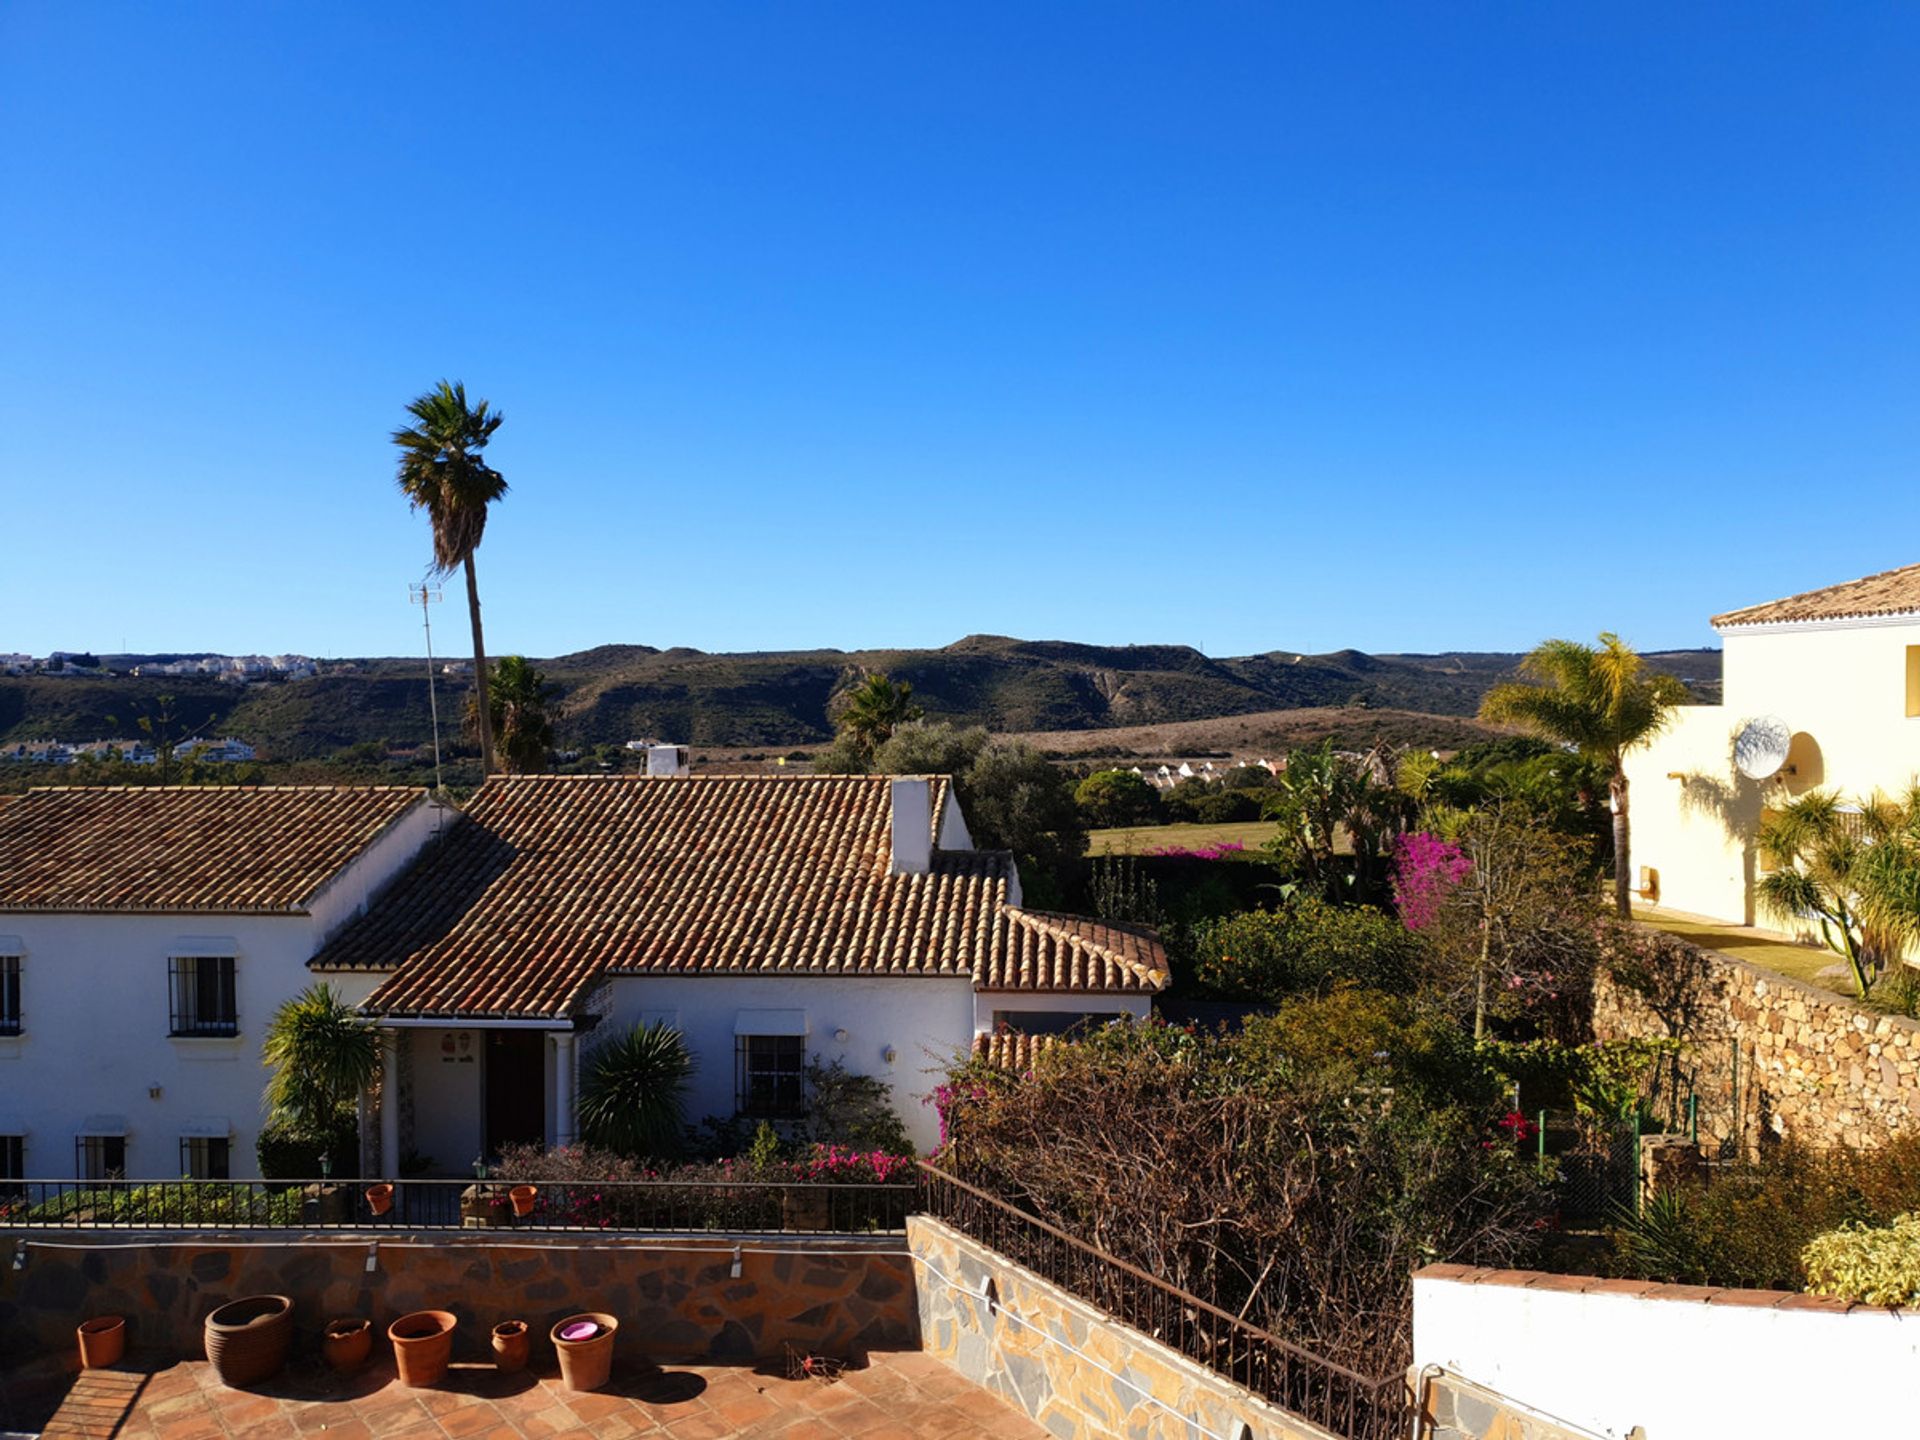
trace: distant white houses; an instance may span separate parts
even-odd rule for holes
[[[203,676],[233,683],[244,683],[251,680],[271,678],[298,679],[310,677],[318,673],[318,664],[312,658],[298,655],[261,656],[257,655],[235,656],[214,655],[163,662],[148,662],[134,667],[132,673],[141,678]]]
[[[195,737],[175,745],[173,752],[175,759],[196,758],[205,763],[238,763],[255,759],[255,748],[242,740],[230,738],[210,741]]]
[[[145,740],[107,739],[72,743],[55,740],[23,741],[0,745],[0,763],[70,765],[85,758],[107,763],[115,760],[134,765],[156,765],[160,757],[154,745]],[[256,749],[247,742],[232,738],[212,740],[196,737],[174,744],[170,753],[177,759],[195,758],[206,763],[233,763],[249,761],[256,757]]]

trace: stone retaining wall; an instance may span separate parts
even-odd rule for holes
[[[1126,1326],[937,1220],[916,1216],[908,1220],[922,1347],[956,1368],[963,1377],[1007,1400],[1064,1440],[1333,1440],[1327,1433],[1271,1405]]]
[[[1874,1145],[1894,1133],[1920,1127],[1920,1022],[1873,1012],[1841,996],[1665,936],[1687,974],[1686,994],[1648,998],[1601,973],[1595,981],[1594,1030],[1599,1039],[1673,1036],[1687,1042],[1703,1140],[1730,1141],[1747,1150],[1769,1135],[1816,1144]]]
[[[720,1362],[778,1359],[788,1342],[825,1355],[919,1348],[912,1266],[900,1237],[856,1237],[843,1243],[774,1236],[743,1239],[740,1277],[731,1276],[732,1245],[665,1240],[492,1239],[433,1234],[403,1239],[328,1234],[246,1242],[94,1234],[87,1238],[0,1234],[0,1353],[69,1350],[78,1321],[103,1312],[127,1316],[132,1344],[175,1355],[200,1355],[202,1322],[209,1311],[240,1295],[276,1293],[293,1296],[303,1344],[316,1343],[319,1330],[334,1315],[367,1315],[381,1327],[413,1309],[445,1308],[460,1317],[455,1358],[484,1359],[490,1326],[508,1318],[526,1319],[542,1342],[554,1321],[582,1310],[601,1310],[621,1317],[623,1349],[647,1359]],[[22,1243],[27,1247],[24,1268],[13,1268]]]

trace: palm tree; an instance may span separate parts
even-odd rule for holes
[[[474,648],[475,694],[489,694],[488,675],[473,557],[484,532],[489,505],[507,493],[507,481],[480,457],[505,417],[482,400],[470,408],[462,383],[444,381],[406,407],[417,423],[394,431],[391,441],[402,450],[396,479],[413,508],[427,510],[433,531],[435,571],[444,575],[463,567]],[[478,728],[484,775],[494,769],[493,732],[488,707],[480,707]]]
[[[1607,776],[1612,805],[1615,907],[1622,918],[1630,916],[1629,856],[1630,852],[1629,797],[1623,758],[1629,751],[1652,740],[1670,721],[1672,708],[1688,699],[1684,684],[1672,676],[1648,670],[1640,656],[1614,633],[1602,632],[1598,649],[1568,640],[1547,640],[1533,650],[1520,665],[1527,681],[1496,684],[1483,698],[1479,716],[1489,722],[1515,725],[1570,746],[1602,767]]]
[[[684,1095],[694,1064],[680,1031],[658,1021],[611,1040],[589,1057],[582,1080],[579,1113],[583,1134],[591,1144],[635,1156],[668,1156],[679,1148],[684,1117]]]
[[[1897,958],[1915,927],[1920,882],[1912,850],[1916,817],[1913,795],[1903,804],[1875,796],[1871,801],[1848,807],[1831,791],[1814,791],[1769,814],[1761,828],[1758,847],[1770,866],[1755,885],[1759,906],[1774,919],[1817,922],[1824,944],[1847,962],[1859,995],[1864,1000],[1881,969]]]
[[[884,673],[873,673],[846,693],[836,726],[842,733],[851,736],[867,757],[890,738],[898,727],[924,718],[924,709],[911,701],[912,685],[907,681],[894,682]]]
[[[489,678],[490,722],[497,750],[509,773],[531,773],[548,768],[553,742],[553,724],[547,705],[559,689],[520,655],[504,656]],[[466,728],[477,735],[479,728],[478,690],[469,695],[466,712]]]
[[[263,1093],[274,1118],[287,1124],[302,1138],[322,1145],[330,1142],[359,1092],[369,1087],[379,1074],[379,1043],[375,1029],[325,983],[319,983],[280,1006],[270,1022],[262,1048],[263,1062],[274,1071]]]

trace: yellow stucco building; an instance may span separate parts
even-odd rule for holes
[[[1755,882],[1763,863],[1755,842],[1763,812],[1817,787],[1835,788],[1846,799],[1904,790],[1920,773],[1920,564],[1717,615],[1712,622],[1723,641],[1723,704],[1684,707],[1664,735],[1628,757],[1632,865],[1643,900],[1728,922],[1780,925],[1755,910]],[[1736,745],[1743,732],[1749,735],[1744,765],[1736,762]]]

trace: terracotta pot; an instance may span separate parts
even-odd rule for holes
[[[491,1342],[497,1371],[504,1373],[516,1372],[527,1366],[530,1350],[530,1336],[527,1322],[518,1320],[510,1320],[496,1325],[491,1332]]]
[[[124,1354],[126,1332],[124,1317],[110,1315],[97,1317],[84,1322],[76,1329],[82,1369],[98,1369],[114,1365]]]
[[[531,1213],[538,1193],[537,1187],[532,1185],[519,1185],[509,1191],[515,1217],[523,1218]]]
[[[366,1187],[365,1197],[372,1214],[377,1217],[387,1214],[393,1204],[394,1186],[389,1183],[380,1183]]]
[[[432,1310],[412,1313],[398,1318],[389,1326],[388,1335],[393,1345],[398,1375],[402,1384],[416,1388],[434,1385],[442,1379],[448,1367],[453,1335],[458,1319],[450,1312]]]
[[[326,1363],[334,1370],[343,1373],[354,1369],[365,1362],[370,1352],[372,1329],[370,1320],[356,1317],[331,1320],[323,1330],[322,1349]]]
[[[589,1312],[567,1317],[553,1326],[550,1336],[557,1352],[563,1380],[569,1389],[577,1391],[593,1391],[604,1385],[610,1376],[618,1321],[609,1314]],[[575,1339],[564,1338],[567,1330],[591,1325],[592,1331]]]
[[[276,1374],[284,1365],[292,1338],[292,1299],[282,1295],[262,1295],[238,1299],[211,1312],[204,1321],[204,1339],[208,1361],[224,1385],[243,1388]]]

